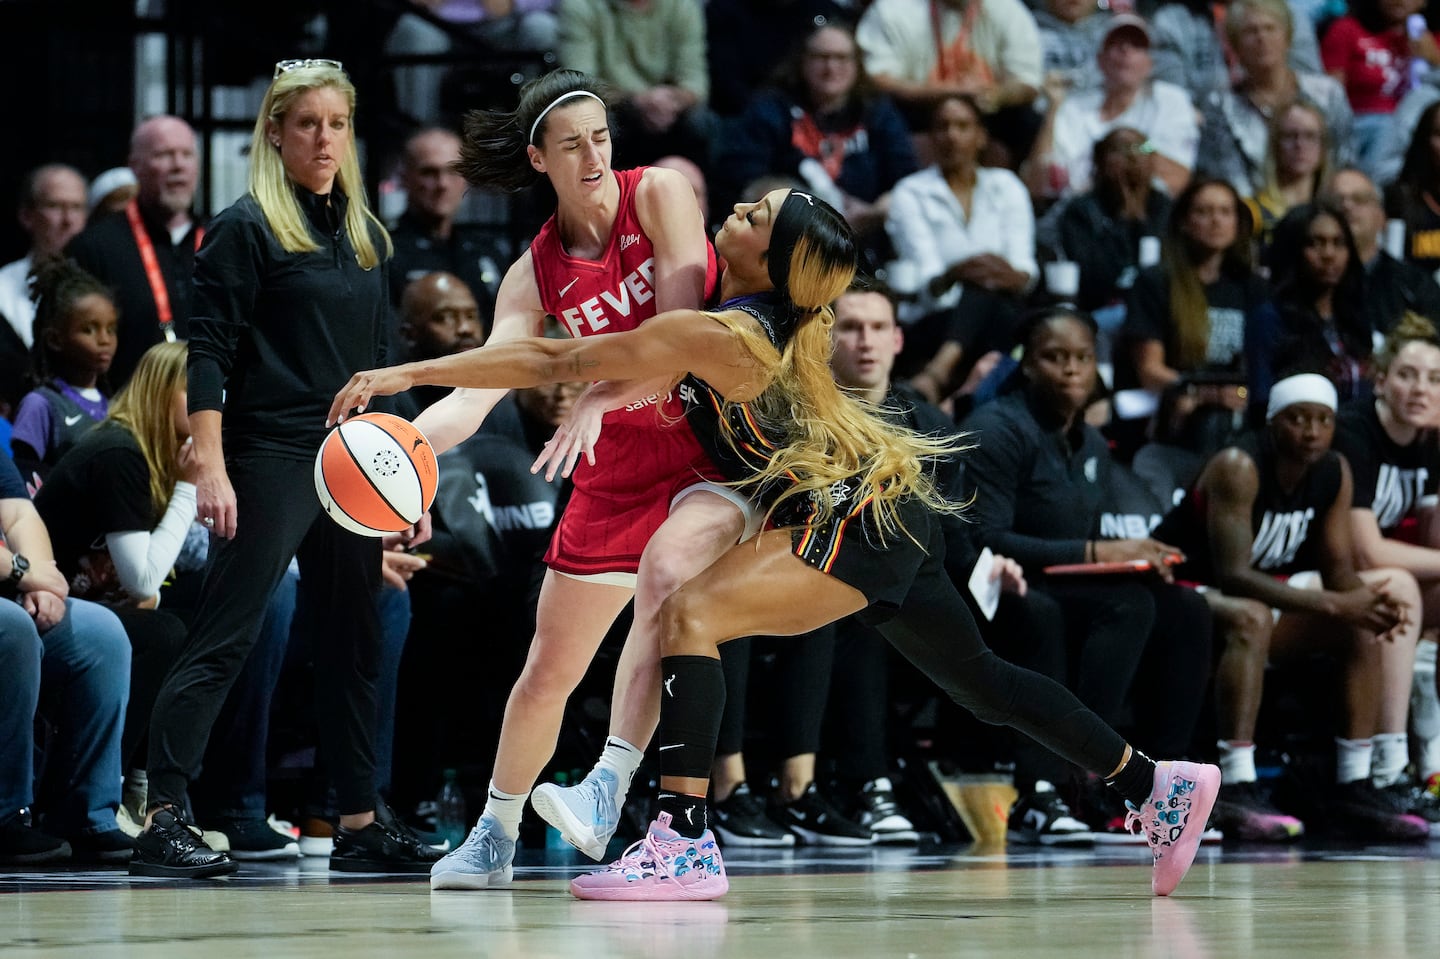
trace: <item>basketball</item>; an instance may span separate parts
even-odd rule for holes
[[[437,490],[438,470],[435,454],[427,439],[411,422],[392,414],[370,412],[348,419],[329,432],[316,457],[314,475],[317,494],[326,513],[341,526],[360,535],[377,537],[399,532],[416,523],[430,506]]]

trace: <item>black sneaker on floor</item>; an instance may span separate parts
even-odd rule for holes
[[[1368,778],[1334,786],[1326,807],[1328,824],[1333,831],[1355,838],[1390,841],[1423,841],[1429,837],[1429,826],[1425,820],[1402,811],[1397,798],[1380,790]]]
[[[99,833],[72,837],[73,857],[74,862],[106,865],[123,865],[131,859],[134,848],[134,840],[117,828]]]
[[[801,797],[789,803],[778,804],[777,820],[794,832],[807,844],[856,846],[873,844],[873,834],[846,817],[827,799],[819,793],[815,783],[811,782]]]
[[[1258,782],[1244,782],[1222,783],[1211,816],[1211,822],[1232,840],[1263,842],[1290,842],[1304,835],[1304,824],[1299,818],[1285,814],[1276,808]]]
[[[0,864],[13,865],[31,865],[61,861],[71,858],[73,848],[64,840],[47,834],[33,827],[28,809],[22,809],[0,822]]]
[[[1389,786],[1380,787],[1379,791],[1389,797],[1395,809],[1403,813],[1420,818],[1427,823],[1430,838],[1440,838],[1440,799],[1428,790],[1407,779],[1402,779]]]
[[[150,826],[134,839],[134,851],[129,864],[129,875],[171,878],[206,878],[234,873],[239,866],[227,853],[215,851],[205,843],[199,828],[185,821],[182,814],[170,808],[160,808],[154,813]]]
[[[1095,838],[1089,827],[1074,816],[1071,810],[1049,782],[1037,781],[1034,790],[1017,800],[1011,810],[1007,825],[1007,839],[1018,844],[1043,845],[1090,846],[1094,844]]]
[[[795,835],[768,817],[763,800],[754,794],[746,783],[741,782],[723,802],[712,803],[709,808],[709,821],[716,833],[727,845],[749,847],[782,847],[795,845]]]
[[[297,840],[274,829],[267,820],[256,818],[223,818],[213,824],[213,828],[227,836],[230,844],[229,855],[238,861],[271,861],[297,859],[300,855],[300,848]]]
[[[429,873],[432,865],[441,859],[443,854],[414,836],[377,820],[362,829],[351,830],[339,825],[335,828],[334,843],[329,862],[331,870],[349,872],[405,873]]]
[[[913,844],[919,842],[919,834],[910,820],[902,811],[895,797],[892,783],[888,777],[883,777],[863,783],[856,800],[852,818],[861,828],[869,830],[876,844]]]

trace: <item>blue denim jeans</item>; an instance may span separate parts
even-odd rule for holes
[[[48,793],[55,803],[45,810],[48,830],[71,838],[117,830],[115,815],[121,798],[121,738],[130,682],[130,646],[120,621],[108,608],[82,600],[68,599],[66,617],[41,635],[29,614],[16,602],[0,599],[0,818],[34,803],[34,722],[38,709],[57,729],[46,754]]]

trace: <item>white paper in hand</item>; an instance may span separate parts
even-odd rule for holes
[[[980,609],[987,621],[992,621],[997,610],[1001,591],[1000,578],[990,578],[995,564],[994,553],[987,547],[982,550],[969,579],[968,586]]]

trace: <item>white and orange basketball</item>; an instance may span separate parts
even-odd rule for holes
[[[377,537],[399,532],[414,524],[429,508],[437,491],[438,469],[435,454],[427,439],[411,422],[392,414],[371,412],[347,419],[329,433],[317,454],[314,473],[316,489],[323,508],[336,523],[358,534]]]

